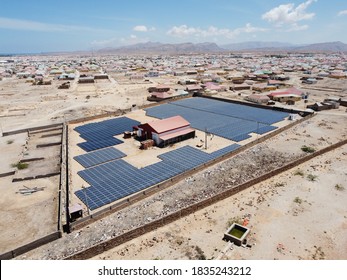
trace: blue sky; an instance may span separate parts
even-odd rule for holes
[[[150,41],[163,43],[198,42],[214,42],[220,45],[248,41],[276,41],[300,44],[335,41],[341,41],[347,44],[347,1],[333,0],[276,0],[272,1],[256,0],[233,1],[227,0],[174,0],[131,0],[123,1],[115,0],[81,1],[61,0],[57,1],[45,0],[30,1],[26,0],[4,0],[0,6],[0,53],[24,53],[58,51],[95,50],[107,47],[114,47]]]

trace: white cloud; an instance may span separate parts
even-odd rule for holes
[[[295,31],[307,29],[309,27],[306,25],[300,25],[297,23],[301,21],[313,19],[316,13],[310,13],[306,11],[309,6],[318,0],[309,0],[302,3],[295,7],[295,4],[292,3],[279,5],[279,6],[274,8],[262,15],[262,19],[266,20],[271,23],[275,23],[275,26],[280,27],[284,25],[291,25],[287,31]]]
[[[188,27],[187,25],[175,26],[168,30],[166,34],[177,37],[182,37],[191,36],[200,37],[223,36],[227,38],[232,38],[242,33],[249,33],[262,32],[266,31],[266,29],[257,27],[253,27],[250,23],[247,23],[244,27],[233,29],[222,28],[222,29],[212,26],[206,29],[197,28],[193,27]]]
[[[147,32],[148,30],[148,28],[146,26],[142,25],[137,25],[139,26],[135,26],[133,29],[134,31],[143,32]]]
[[[339,16],[347,15],[347,10],[343,10],[339,12],[338,15]]]
[[[131,35],[128,37],[124,37],[119,40],[117,45],[131,45],[140,43],[144,43],[149,41],[149,38],[145,37],[147,38],[138,37],[135,35]]]
[[[110,38],[112,39],[102,40],[96,41],[96,40],[91,42],[91,45],[97,47],[108,47],[116,45],[118,42],[119,44],[119,38]]]
[[[310,27],[307,25],[299,25],[295,23],[291,25],[289,29],[285,30],[288,32],[295,31],[301,31],[306,30]]]
[[[150,28],[146,26],[142,25],[137,25],[139,26],[135,26],[133,29],[133,31],[141,32],[145,32],[154,31],[157,29],[154,27],[150,27]]]
[[[110,31],[108,30],[99,29],[82,26],[66,25],[58,24],[54,24],[39,22],[27,20],[16,19],[0,17],[0,29],[21,30],[33,31],[50,32],[54,32],[77,31],[97,32],[104,31]]]

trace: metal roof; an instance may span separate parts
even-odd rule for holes
[[[191,128],[186,128],[182,130],[180,130],[180,131],[167,134],[163,135],[165,136],[160,136],[160,139],[164,141],[180,136],[185,135],[189,133],[194,132],[195,130]]]
[[[148,125],[155,131],[160,134],[161,133],[179,128],[187,126],[190,126],[190,123],[180,116],[176,116],[165,119],[156,121],[149,122]]]

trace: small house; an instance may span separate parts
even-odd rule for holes
[[[249,101],[253,103],[260,104],[269,104],[267,103],[271,100],[270,99],[268,96],[259,94],[253,94],[248,96],[247,97],[246,95],[245,100]]]
[[[195,137],[195,129],[191,128],[190,123],[180,116],[176,116],[168,118],[151,122],[139,125],[134,129],[137,129],[137,135],[140,140],[144,140],[153,139],[155,143],[158,147],[164,147],[171,144],[184,140]]]

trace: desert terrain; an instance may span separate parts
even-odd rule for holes
[[[255,185],[244,191],[156,230],[93,257],[95,259],[347,259],[347,210],[346,206],[347,186],[347,150],[345,145],[281,174]],[[305,145],[318,151],[331,145],[347,139],[347,116],[346,107],[341,106],[337,109],[318,112],[314,117],[222,162],[197,173],[152,196],[70,233],[62,232],[62,238],[15,257],[19,259],[63,259],[131,230],[252,179],[307,155],[300,148]],[[92,84],[79,84],[75,78],[69,89],[57,89],[62,82],[51,77],[52,85],[34,85],[16,77],[3,78],[0,82],[0,115],[1,133],[38,126],[65,123],[75,119],[111,112],[122,113],[125,109],[134,108],[127,116],[146,122],[152,120],[139,107],[149,104],[147,87],[165,84],[177,89],[184,89],[177,82],[183,78],[167,75],[141,80],[132,80],[119,73],[112,73],[108,80],[99,80]],[[13,178],[22,178],[34,172],[38,175],[60,169],[60,148],[36,148],[39,144],[61,142],[60,134],[47,138],[41,136],[55,133],[44,130],[36,133],[20,133],[0,137],[0,148],[2,156],[0,173],[14,173],[0,178],[1,197],[0,202],[1,219],[0,252],[4,253],[56,231],[58,227],[57,200],[59,185],[59,175],[25,181],[13,182]],[[301,85],[301,73],[289,73],[289,84],[309,93],[308,103],[320,102],[332,96],[347,98],[347,79],[324,78],[313,85]],[[246,218],[251,231],[246,248],[228,244],[221,239],[231,221],[243,222]],[[70,183],[76,191],[83,185],[83,180],[75,174],[82,168],[73,158],[83,152],[76,145],[80,140],[73,129],[80,124],[68,124],[70,156]],[[217,97],[242,101],[252,90],[237,92],[228,90],[213,94]],[[155,160],[160,151],[154,148],[148,158],[129,157],[129,163],[141,167]],[[229,141],[215,136],[209,147],[212,152],[228,145]],[[29,170],[20,170],[12,165],[26,159],[41,157],[45,159],[29,163]],[[304,110],[307,104],[302,100],[292,106],[277,102],[274,106]],[[18,192],[21,188],[45,187],[41,190],[26,196]],[[125,144],[119,148],[126,152],[135,151],[139,147]],[[71,195],[70,204],[81,203],[76,196]],[[59,219],[66,221],[64,208]],[[198,132],[198,139],[205,137],[202,132]],[[87,209],[83,204],[83,214],[87,215]],[[253,135],[245,144],[259,136]],[[216,75],[219,70],[209,70]],[[285,120],[283,126],[292,122]],[[224,84],[230,85],[225,79]]]

